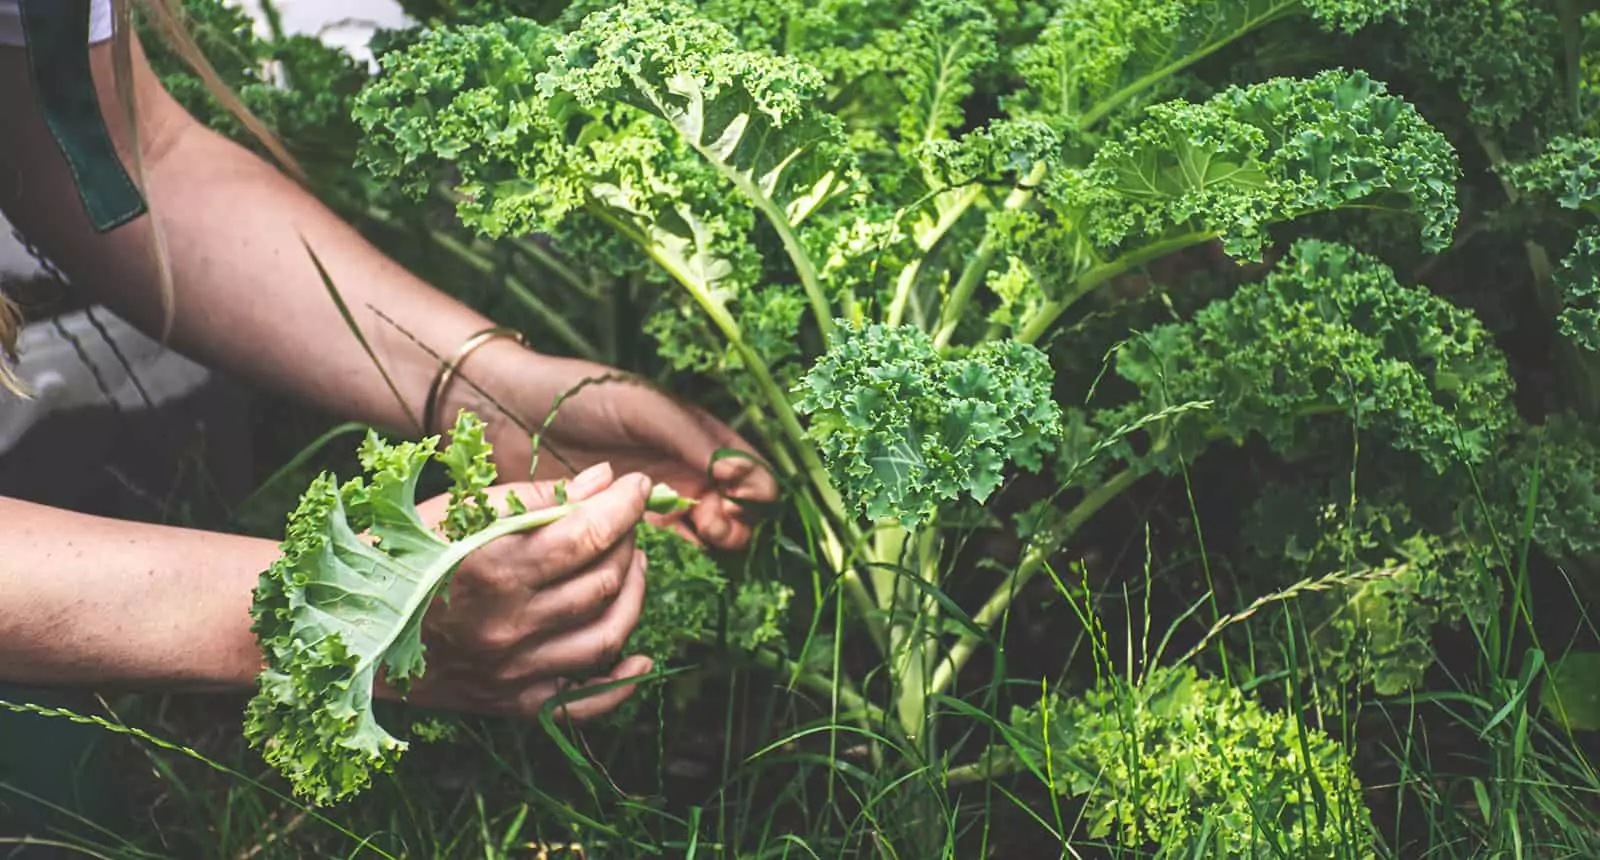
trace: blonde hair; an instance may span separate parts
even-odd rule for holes
[[[25,396],[27,391],[11,366],[17,360],[16,346],[23,322],[21,310],[1,292],[0,294],[0,349],[4,354],[0,356],[0,388]]]
[[[136,4],[166,45],[200,80],[209,94],[253,136],[291,177],[305,185],[306,173],[273,132],[243,102],[221,78],[188,30],[180,0],[111,0],[114,18],[112,52],[117,98],[124,114],[129,143],[132,181],[149,199],[137,121],[133,77],[133,11]],[[0,292],[0,387],[25,397],[29,394],[12,367],[24,319],[21,308]],[[170,334],[174,309],[172,272],[159,224],[152,216],[149,221],[164,317],[162,341]]]

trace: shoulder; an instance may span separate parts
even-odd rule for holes
[[[25,42],[22,14],[22,7],[24,0],[0,0],[0,46],[23,46]],[[111,39],[113,27],[112,0],[90,0],[90,43],[96,43]]]

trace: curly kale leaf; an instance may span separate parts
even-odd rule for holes
[[[1000,484],[1008,461],[1038,472],[1060,433],[1060,411],[1052,396],[1053,373],[1043,352],[1013,341],[989,342],[963,355],[941,356],[926,332],[914,326],[889,327],[878,323],[852,327],[841,321],[838,338],[797,386],[796,410],[812,417],[808,431],[848,500],[873,520],[896,519],[907,522],[928,518],[940,504],[966,497],[982,503]]]
[[[684,304],[673,304],[658,311],[646,319],[644,330],[658,341],[658,353],[678,370],[714,375],[747,402],[759,396],[747,370],[745,357],[716,334],[698,309]],[[779,381],[792,384],[798,379],[801,344],[795,333],[800,330],[806,307],[805,297],[794,287],[770,286],[751,289],[732,302],[730,310],[742,333],[744,343]]]
[[[674,530],[642,522],[635,528],[636,544],[647,559],[645,602],[638,622],[625,647],[625,652],[649,656],[659,668],[681,660],[692,647],[716,645],[725,630],[725,642],[736,651],[749,652],[765,646],[781,645],[792,589],[782,583],[750,580],[733,587],[718,565],[703,549]],[[628,700],[605,720],[612,726],[624,726],[634,721],[653,691],[646,690]]]
[[[1567,252],[1551,275],[1560,303],[1557,318],[1558,332],[1579,349],[1590,353],[1600,351],[1600,230],[1593,219],[1600,214],[1600,138],[1563,136],[1552,141],[1539,156],[1501,166],[1500,172],[1505,181],[1522,196],[1521,202],[1532,214],[1533,220],[1553,229],[1547,231],[1553,249],[1570,242]]]
[[[567,92],[588,110],[609,103],[627,104],[665,120],[768,217],[789,224],[798,223],[847,186],[850,159],[841,124],[823,109],[824,83],[820,72],[791,58],[742,49],[731,32],[677,0],[634,0],[588,16],[578,30],[558,38],[549,70],[538,79],[545,97]]]
[[[519,19],[429,33],[414,45],[384,58],[386,74],[362,94],[356,116],[369,134],[362,157],[378,176],[400,179],[415,191],[454,176],[461,220],[487,234],[558,232],[569,216],[588,214],[621,232],[718,315],[745,288],[766,279],[751,233],[758,212],[779,232],[814,303],[818,300],[793,229],[848,185],[852,170],[839,125],[817,103],[823,89],[817,72],[791,59],[740,48],[731,33],[683,4],[664,0],[637,0],[590,14],[576,30],[563,34]]]
[[[1091,126],[1134,100],[1170,96],[1174,77],[1193,64],[1275,21],[1308,14],[1328,29],[1353,30],[1403,8],[1405,0],[1139,0],[1069,0],[1058,10],[1035,41],[1020,51],[1017,63],[1025,87],[1005,103],[1011,115],[1036,117],[1068,126]]]
[[[1501,170],[1507,181],[1521,193],[1556,202],[1563,209],[1596,212],[1595,202],[1600,199],[1600,138],[1563,136],[1552,140],[1543,152],[1530,159],[1505,165]]]
[[[439,437],[395,445],[370,432],[359,452],[365,475],[341,484],[328,472],[316,477],[289,518],[280,556],[260,577],[252,606],[253,628],[267,661],[246,714],[245,735],[286,776],[297,793],[316,803],[336,802],[362,789],[376,772],[391,770],[408,745],[376,721],[372,690],[380,677],[403,694],[427,669],[421,628],[426,609],[446,590],[457,565],[471,553],[499,537],[553,523],[572,509],[570,504],[498,518],[481,506],[483,489],[494,477],[479,419],[463,411],[454,428],[450,451],[438,453]],[[430,459],[444,463],[455,478],[443,529],[439,532],[423,521],[416,505],[417,483]],[[657,487],[650,508],[661,512],[679,509],[682,502],[669,489]],[[441,531],[460,531],[478,529],[453,540]]]
[[[1399,33],[1398,59],[1411,75],[1422,75],[1447,88],[1468,108],[1470,121],[1486,127],[1509,131],[1530,119],[1541,123],[1561,109],[1563,40],[1561,19],[1547,0],[1410,0]]]
[[[1282,570],[1318,584],[1294,598],[1318,654],[1315,662],[1321,675],[1336,682],[1369,684],[1379,695],[1397,695],[1415,688],[1438,659],[1432,643],[1436,628],[1486,623],[1499,606],[1500,594],[1495,571],[1485,564],[1493,555],[1463,545],[1463,539],[1433,533],[1415,517],[1408,506],[1383,492],[1377,499],[1360,497],[1352,511],[1348,502],[1329,501],[1340,493],[1292,486],[1271,488],[1254,504],[1244,533],[1270,588],[1287,587]]]
[[[889,31],[885,50],[886,70],[893,75],[904,102],[899,119],[899,135],[903,151],[910,152],[930,141],[944,139],[964,122],[963,102],[972,94],[977,73],[998,61],[995,18],[985,6],[971,0],[925,0],[899,28]]]
[[[1211,408],[1182,415],[1163,425],[1167,446],[1157,464],[1170,467],[1173,454],[1195,455],[1209,440],[1259,434],[1278,452],[1294,457],[1319,447],[1330,427],[1317,416],[1339,415],[1338,423],[1400,450],[1412,452],[1440,473],[1459,463],[1481,463],[1494,452],[1515,419],[1510,403],[1513,386],[1505,359],[1478,318],[1421,287],[1399,285],[1390,268],[1343,245],[1302,239],[1265,279],[1241,286],[1231,297],[1211,303],[1188,322],[1161,326],[1131,338],[1116,354],[1116,373],[1143,393],[1137,401],[1113,411],[1099,422],[1112,427],[1187,401],[1211,401]]]
[[[790,603],[794,595],[793,589],[781,583],[756,580],[751,580],[740,585],[727,614],[727,641],[736,649],[747,652],[768,647],[783,648],[784,624],[787,620]]]
[[[1573,248],[1563,260],[1554,275],[1554,282],[1560,290],[1563,307],[1558,316],[1558,325],[1560,333],[1579,348],[1589,352],[1600,352],[1600,227],[1590,226],[1580,231]]]
[[[746,652],[781,641],[793,590],[781,583],[750,579],[732,587],[715,562],[697,545],[673,530],[641,522],[636,531],[637,544],[648,560],[646,602],[639,622],[626,647],[629,653],[644,654],[663,664],[680,657],[689,646],[716,643],[719,629],[725,629],[727,644]]]
[[[1061,167],[1064,136],[1045,123],[1031,119],[999,118],[966,133],[956,140],[935,140],[926,142],[918,151],[918,157],[940,184],[949,186],[1002,182],[1017,184],[1026,182],[1026,177],[1038,170],[1053,170]]]
[[[1110,838],[1133,850],[1158,845],[1166,855],[1186,857],[1325,860],[1374,857],[1370,816],[1346,750],[1336,739],[1281,712],[1268,711],[1227,682],[1199,677],[1192,668],[1158,667],[1136,685],[1114,676],[1079,699],[1049,695],[1036,706],[1012,710],[1009,754],[1019,756],[1036,773],[1049,773],[1057,793],[1086,799],[1085,816],[1090,838]]]
[[[636,544],[647,560],[647,599],[638,624],[628,641],[627,652],[647,655],[660,664],[679,656],[687,646],[714,641],[719,624],[720,604],[728,583],[715,563],[699,548],[673,530],[642,523],[636,529]]]
[[[1548,555],[1593,577],[1600,554],[1600,464],[1600,442],[1596,442],[1592,426],[1572,414],[1558,413],[1517,439],[1504,461],[1498,464],[1500,495],[1506,501],[1500,517],[1507,540],[1520,538],[1529,503],[1533,502],[1532,540]]]
[[[1460,171],[1452,146],[1409,105],[1363,73],[1331,70],[1307,79],[1280,78],[1229,89],[1202,103],[1170,102],[1149,107],[1144,119],[1119,138],[1106,142],[1085,172],[1073,174],[1047,198],[1064,209],[1062,221],[1073,224],[1075,210],[1084,212],[1088,233],[1099,247],[1113,249],[1155,245],[1178,236],[1220,237],[1229,254],[1254,261],[1260,258],[1269,224],[1348,207],[1374,207],[1410,211],[1419,222],[1422,247],[1436,252],[1449,244],[1458,214],[1454,187]]]
[[[654,120],[622,105],[587,112],[568,94],[549,95],[538,85],[557,46],[558,32],[526,20],[513,18],[495,23],[430,31],[412,46],[383,57],[385,73],[362,92],[354,113],[365,133],[361,161],[380,179],[398,180],[411,194],[422,195],[434,182],[453,181],[459,196],[456,212],[464,223],[490,236],[560,231],[566,218],[591,211],[605,218],[650,222],[671,217],[677,208],[715,201],[717,177]],[[728,222],[723,211],[714,218],[700,217],[679,225],[679,264],[712,279],[731,266],[726,259],[705,257],[694,243],[735,236],[749,230],[750,218]]]

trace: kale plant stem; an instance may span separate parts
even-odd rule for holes
[[[925,233],[914,238],[922,255],[908,263],[898,276],[895,294],[887,311],[885,323],[891,327],[898,326],[903,322],[905,311],[922,266],[930,252],[954,226],[984,191],[980,185],[972,185],[960,189],[954,202],[941,210],[939,219],[935,225]]]
[[[1003,777],[1015,772],[1022,762],[1012,753],[1006,752],[1003,757],[987,756],[981,761],[955,767],[948,770],[945,775],[945,783],[950,786],[956,786],[982,782],[998,777]]]
[[[509,274],[504,274],[501,279],[503,286],[546,325],[552,333],[568,345],[578,356],[591,361],[599,361],[599,351],[562,316],[537,297],[533,291]],[[439,232],[432,232],[428,235],[434,244],[486,276],[494,276],[495,264],[453,237]]]
[[[599,301],[604,300],[598,290],[589,282],[580,276],[555,255],[532,239],[518,238],[511,241],[512,246],[520,252],[536,261],[539,265],[549,270],[574,290],[590,300]]]
[[[889,631],[888,665],[897,700],[896,711],[902,732],[912,741],[920,737],[926,709],[926,684],[928,657],[918,638],[923,617],[922,608],[927,601],[911,579],[920,574],[907,563],[906,550],[910,543],[910,533],[897,521],[889,520],[879,523],[874,538],[874,554],[873,577],[879,606],[893,618]]]
[[[1113,260],[1091,268],[1076,279],[1071,290],[1067,294],[1044,305],[1024,326],[1015,337],[1020,343],[1035,344],[1075,302],[1106,282],[1139,266],[1174,252],[1217,238],[1216,232],[1206,231],[1185,234],[1156,242],[1130,252]]]
[[[993,593],[973,619],[978,628],[987,631],[1004,615],[1015,596],[1080,527],[1102,508],[1132,486],[1141,473],[1126,468],[1092,491],[1069,512],[1063,525],[1050,539],[1035,541],[1017,567]],[[936,668],[928,693],[929,697],[944,693],[981,643],[982,637],[968,632],[957,641]]]
[[[793,452],[798,458],[823,510],[838,526],[843,535],[843,546],[860,547],[864,538],[846,509],[815,449],[808,441],[792,405],[772,376],[765,362],[745,341],[738,323],[708,287],[669,257],[664,256],[648,236],[597,205],[590,210],[631,240],[686,289],[745,362]],[[830,561],[843,578],[846,590],[855,601],[878,646],[886,652],[889,643],[848,551],[841,549]]]
[[[752,658],[757,664],[786,677],[799,686],[837,699],[838,703],[850,712],[858,712],[869,725],[884,725],[888,719],[885,712],[861,695],[849,677],[841,673],[837,680],[803,669],[795,662],[766,649],[760,649],[752,653]]]
[[[723,159],[708,151],[696,141],[686,137],[701,155],[741,191],[745,196],[763,215],[777,234],[796,271],[809,300],[823,338],[824,348],[831,340],[833,328],[832,306],[822,288],[816,267],[795,234],[794,227],[785,213],[750,177],[728,166]]]
[[[984,278],[998,251],[994,232],[990,229],[984,235],[972,258],[963,270],[940,315],[939,326],[934,338],[935,346],[942,349],[948,346],[978,285]],[[1012,211],[1020,209],[1032,200],[1036,187],[1046,175],[1046,164],[1041,161],[1015,186],[1002,205],[1004,209]]]

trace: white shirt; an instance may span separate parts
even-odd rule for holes
[[[0,0],[0,45],[15,46],[23,46],[25,42],[19,0]],[[113,18],[111,0],[91,0],[90,43],[102,42],[111,38],[113,31]]]

